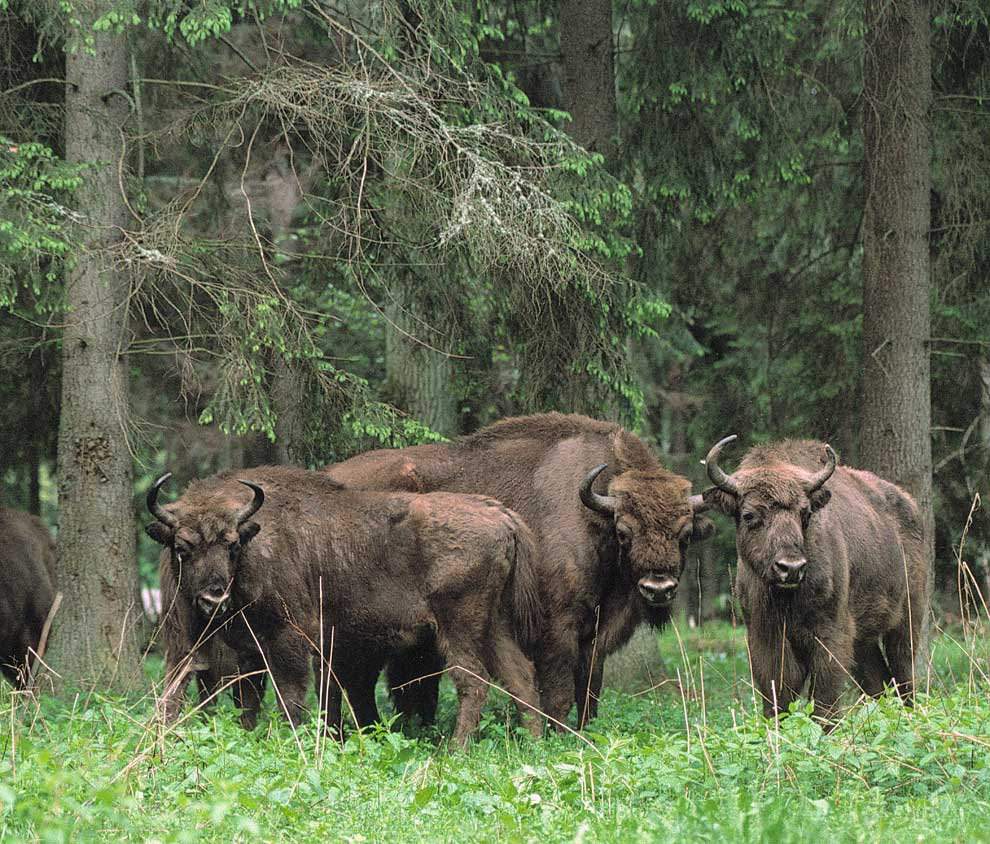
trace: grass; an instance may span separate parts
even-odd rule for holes
[[[439,729],[414,736],[385,730],[351,737],[344,745],[318,740],[314,723],[295,734],[275,717],[250,734],[240,730],[232,706],[223,703],[214,717],[196,713],[163,738],[152,725],[153,702],[94,697],[70,707],[5,692],[0,700],[0,828],[4,840],[83,841],[302,841],[621,841],[684,838],[693,841],[990,841],[990,705],[987,678],[990,634],[941,633],[934,640],[931,676],[916,708],[910,712],[893,699],[855,703],[833,733],[825,735],[802,706],[776,724],[756,715],[742,632],[721,624],[664,632],[658,643],[670,680],[631,693],[607,691],[599,717],[582,737],[555,734],[540,742],[505,726],[512,708],[493,694],[478,738],[467,752],[448,751],[442,739],[452,730],[455,702],[449,687],[442,697]]]

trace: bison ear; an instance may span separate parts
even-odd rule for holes
[[[711,520],[703,516],[695,515],[693,519],[693,523],[692,532],[690,538],[690,542],[700,542],[708,539],[715,533],[715,525]]]
[[[238,526],[239,543],[243,546],[256,536],[261,529],[261,527],[257,522],[251,521]]]
[[[810,504],[812,512],[815,512],[825,506],[830,500],[831,496],[831,492],[827,489],[822,488],[817,490],[810,495]]]
[[[154,521],[146,526],[145,531],[150,538],[161,545],[168,546],[172,544],[174,537],[174,532],[172,528],[158,521]]]
[[[717,487],[712,487],[705,490],[702,494],[704,502],[712,508],[728,516],[735,516],[738,510],[738,499],[734,496]]]

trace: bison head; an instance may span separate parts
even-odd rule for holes
[[[614,528],[629,574],[635,581],[642,600],[652,609],[669,605],[675,596],[684,566],[688,543],[708,538],[715,529],[711,521],[694,513],[695,498],[689,497],[689,480],[661,469],[645,470],[628,470],[614,476],[609,482],[607,495],[596,493],[592,487],[597,477],[608,467],[606,463],[591,470],[580,487],[580,498],[586,507],[609,518]]]
[[[708,475],[716,487],[704,493],[705,502],[735,519],[738,558],[773,589],[797,589],[807,574],[808,558],[805,549],[805,532],[813,514],[828,503],[832,493],[823,487],[836,468],[836,454],[828,444],[824,446],[824,467],[818,471],[810,471],[789,463],[775,463],[744,468],[729,476],[718,466],[718,457],[723,446],[737,438],[733,435],[720,441],[709,451],[706,460]]]
[[[171,551],[171,561],[179,589],[206,619],[225,613],[229,607],[232,585],[240,557],[246,545],[261,529],[251,518],[264,503],[264,493],[261,487],[248,481],[238,481],[254,492],[251,501],[243,505],[225,495],[212,506],[187,506],[182,500],[166,508],[156,501],[161,487],[172,476],[169,472],[154,482],[147,496],[147,507],[157,520],[146,527],[148,535]]]

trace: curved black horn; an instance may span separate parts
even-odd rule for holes
[[[147,494],[146,500],[147,508],[156,519],[170,528],[175,529],[178,523],[176,518],[165,510],[157,501],[158,495],[161,488],[172,476],[171,471],[162,476],[152,485]]]
[[[835,453],[831,446],[827,444],[825,445],[826,459],[826,465],[810,479],[805,488],[806,494],[811,494],[820,488],[832,475],[837,465],[837,458]]]
[[[718,457],[723,446],[737,439],[737,435],[730,435],[717,442],[709,451],[706,458],[706,467],[708,476],[714,484],[724,491],[738,497],[738,488],[731,478],[718,465]]]
[[[608,464],[602,464],[592,469],[582,483],[579,492],[582,503],[591,510],[609,516],[613,516],[617,505],[617,500],[611,496],[603,496],[592,491],[592,485],[599,474],[607,468]]]
[[[265,495],[263,489],[259,486],[246,480],[238,479],[238,482],[244,485],[252,490],[254,494],[252,501],[236,513],[236,526],[240,526],[255,514],[263,504],[265,499]]]

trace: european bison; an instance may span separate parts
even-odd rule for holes
[[[166,671],[165,684],[161,702],[163,719],[169,724],[178,717],[183,701],[183,693],[191,677],[196,677],[200,703],[206,707],[211,707],[221,692],[229,688],[237,706],[243,710],[244,726],[252,728],[264,694],[266,684],[264,671],[255,671],[256,659],[252,659],[250,667],[241,665],[236,652],[226,644],[217,627],[204,625],[192,604],[179,593],[173,569],[173,550],[165,546],[160,554],[159,571],[162,605],[158,632],[165,652]]]
[[[626,643],[639,623],[661,626],[670,619],[669,609],[683,569],[687,544],[711,535],[712,523],[691,510],[701,496],[689,497],[689,481],[664,469],[642,441],[619,426],[582,416],[553,413],[505,419],[453,443],[368,452],[323,470],[348,486],[376,489],[398,489],[426,492],[439,490],[490,495],[519,513],[538,537],[537,561],[544,634],[529,653],[535,662],[544,710],[558,724],[565,720],[573,701],[577,700],[579,727],[596,714],[605,657]],[[413,651],[418,663],[403,658],[389,663],[389,685],[396,686],[428,671],[432,664],[429,652]],[[420,683],[421,692],[396,701],[398,708],[430,718],[435,701],[435,680]]]
[[[907,702],[912,698],[916,654],[923,649],[929,580],[921,520],[915,503],[908,493],[870,473],[838,465],[832,447],[815,441],[788,441],[750,448],[731,477],[718,466],[719,453],[734,436],[719,441],[707,455],[707,471],[715,487],[704,492],[704,501],[735,519],[738,565],[736,589],[744,613],[754,678],[768,716],[786,710],[807,681],[817,715],[830,720],[847,677],[851,676],[864,692],[877,696],[889,680]]]
[[[54,600],[54,571],[55,547],[49,530],[39,518],[24,512],[0,507],[0,612],[0,670],[14,686],[22,689],[27,679],[30,660],[30,650],[37,648],[43,627]]]
[[[462,745],[478,724],[490,677],[498,678],[515,699],[533,734],[540,733],[533,669],[516,642],[527,643],[539,635],[539,616],[532,560],[533,546],[527,526],[498,502],[475,496],[350,491],[326,475],[288,467],[263,467],[193,482],[180,500],[162,508],[156,498],[167,474],[148,493],[148,507],[157,520],[148,527],[149,535],[168,549],[178,597],[191,627],[189,641],[218,627],[225,643],[236,652],[241,671],[268,670],[284,713],[295,724],[304,716],[310,654],[317,656],[320,698],[326,702],[328,724],[341,726],[340,683],[347,691],[359,727],[379,717],[365,678],[377,676],[388,656],[428,641],[449,663],[461,703],[453,739]],[[244,717],[248,727],[255,722],[259,700],[250,699]],[[331,661],[327,672],[320,653]],[[254,495],[246,502],[245,485]],[[336,682],[322,679],[331,672]],[[166,700],[167,713],[176,709]]]

